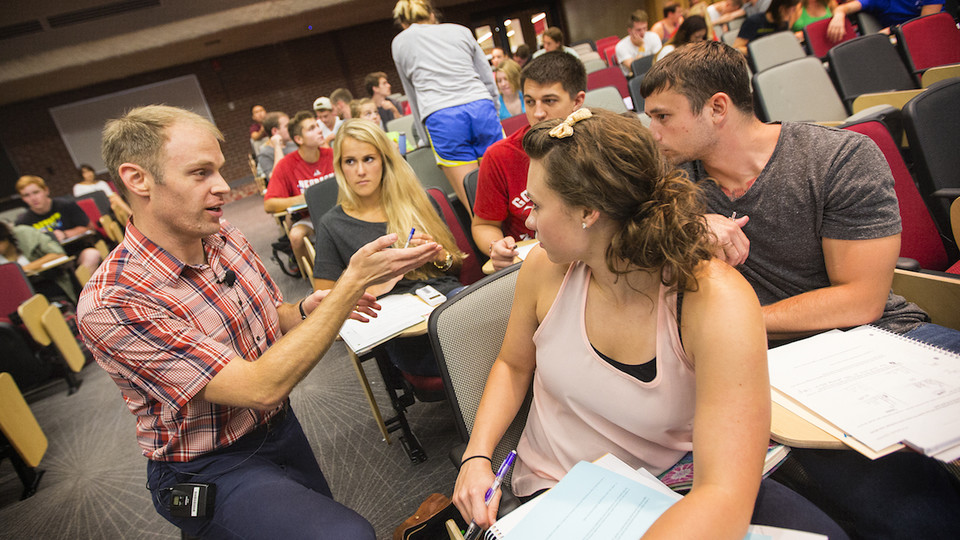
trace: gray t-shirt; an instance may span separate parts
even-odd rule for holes
[[[394,38],[391,49],[394,61],[417,126],[421,126],[430,114],[442,109],[486,99],[496,102],[498,95],[496,84],[489,63],[474,37],[466,27],[454,24],[413,24]]]
[[[315,239],[316,255],[314,266],[314,278],[336,281],[349,263],[351,257],[359,249],[368,243],[386,234],[386,222],[367,222],[348,216],[343,210],[340,204],[323,215],[318,226]],[[453,275],[445,275],[418,282],[402,278],[389,293],[398,294],[410,292],[428,283],[445,295],[462,284]]]
[[[803,123],[784,123],[773,154],[753,185],[743,196],[731,201],[714,181],[703,181],[708,178],[700,161],[684,164],[683,169],[703,188],[709,212],[726,216],[746,215],[751,218],[743,230],[751,242],[748,260],[738,268],[755,290],[763,306],[831,284],[825,266],[821,239],[858,240],[880,238],[897,234],[901,231],[899,211],[890,169],[881,152],[868,137],[852,132]],[[890,292],[883,315],[876,325],[895,332],[908,331],[927,319],[926,314],[915,305]]]
[[[257,165],[266,178],[269,178],[275,165],[274,159],[275,155],[274,148],[267,144],[263,144],[257,154]],[[291,141],[286,143],[283,149],[283,154],[284,156],[298,149],[297,144]]]

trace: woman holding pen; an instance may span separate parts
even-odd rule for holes
[[[406,242],[413,247],[433,240],[443,247],[437,259],[390,282],[369,288],[368,292],[378,297],[390,293],[410,293],[424,285],[430,285],[448,297],[463,288],[457,277],[463,257],[449,230],[433,206],[414,172],[400,154],[397,147],[375,123],[364,119],[352,119],[342,124],[333,143],[335,172],[338,185],[338,205],[322,217],[316,231],[316,257],[314,267],[314,289],[330,289],[347,266],[352,255],[366,243],[385,234],[396,233],[402,248]],[[416,375],[434,376],[440,373],[426,336],[388,341],[387,349],[391,359],[402,371]]]
[[[576,462],[595,460],[608,453],[659,476],[692,451],[695,458],[694,488],[654,523],[645,538],[743,538],[750,522],[828,533],[831,538],[846,538],[841,529],[809,502],[771,480],[760,480],[770,427],[770,394],[766,363],[766,338],[760,307],[752,288],[732,267],[713,259],[698,188],[665,163],[650,132],[638,120],[599,110],[580,109],[565,120],[539,123],[524,136],[523,147],[531,158],[527,188],[533,207],[527,222],[541,242],[525,260],[519,274],[511,316],[501,351],[491,370],[456,485],[453,499],[465,519],[486,528],[495,520],[499,497],[486,507],[483,499],[494,478],[489,457],[519,408],[532,382],[533,401],[520,442],[512,482],[513,492],[523,498],[555,485]]]

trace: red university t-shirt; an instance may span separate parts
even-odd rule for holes
[[[476,200],[474,207],[474,214],[483,219],[502,222],[501,227],[505,236],[511,236],[516,240],[534,238],[534,232],[525,226],[525,221],[530,211],[530,201],[526,189],[529,159],[522,147],[522,139],[531,126],[526,126],[489,147],[480,163]]]

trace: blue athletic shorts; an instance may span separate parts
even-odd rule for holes
[[[425,121],[429,139],[433,147],[436,160],[439,165],[453,167],[477,162],[490,145],[502,139],[504,135],[493,101],[484,99],[462,105],[442,109],[429,115]]]

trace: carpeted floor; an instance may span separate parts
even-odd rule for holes
[[[8,459],[0,463],[0,539],[104,539],[179,538],[179,530],[156,514],[146,488],[146,462],[135,440],[134,421],[112,380],[94,363],[82,371],[83,385],[75,395],[67,397],[65,384],[57,383],[42,395],[31,397],[31,408],[50,443],[40,467],[47,471],[35,496],[19,502],[21,485]],[[415,511],[421,501],[434,491],[450,494],[457,474],[446,455],[459,442],[451,409],[447,403],[416,403],[408,412],[408,419],[430,458],[425,463],[411,464],[395,436],[390,446],[382,440],[343,345],[337,342],[291,396],[292,403],[337,500],[356,510],[373,523],[379,539],[391,539],[394,528]],[[311,290],[307,282],[282,275],[276,262],[270,261],[270,245],[282,232],[263,211],[260,197],[249,196],[226,205],[227,219],[240,228],[253,244],[288,300],[296,300]],[[376,366],[370,361],[364,366],[384,415],[389,416],[391,409]]]

